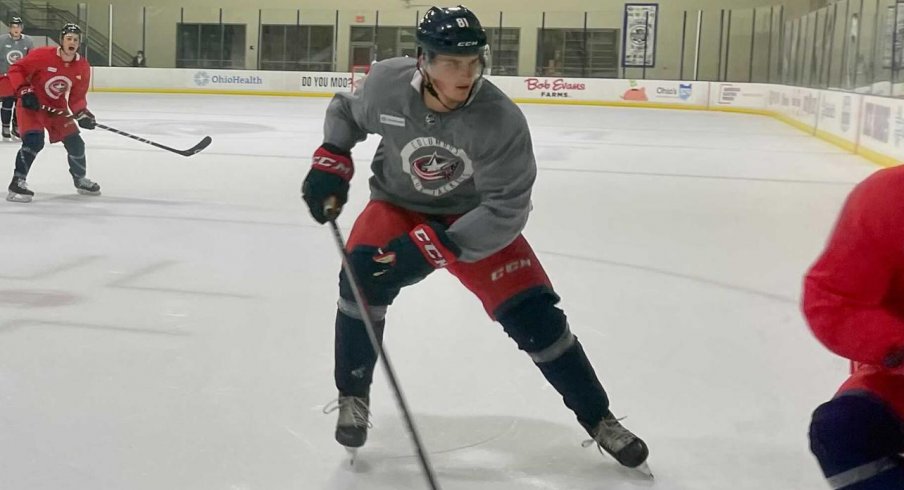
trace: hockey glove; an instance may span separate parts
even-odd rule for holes
[[[87,130],[92,130],[96,128],[97,123],[94,115],[87,109],[83,109],[76,114],[75,117],[80,127]]]
[[[416,226],[410,233],[398,237],[389,242],[387,246],[379,250],[373,259],[376,263],[373,282],[385,282],[402,285],[412,284],[422,279],[435,269],[445,267],[455,262],[461,253],[460,249],[445,233],[446,226],[436,222],[430,222]]]
[[[342,207],[347,201],[348,197],[349,184],[354,172],[354,168],[350,153],[342,150],[330,144],[324,144],[315,151],[312,161],[312,165],[303,183],[301,190],[303,199],[306,203],[314,220],[321,224],[338,217]],[[328,217],[325,207],[326,201],[332,197],[336,198],[336,208]]]
[[[21,106],[27,109],[32,110],[39,110],[41,106],[37,96],[31,86],[26,86],[19,89],[18,94]]]

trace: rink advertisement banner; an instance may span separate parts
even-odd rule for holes
[[[819,106],[818,130],[840,139],[844,142],[836,141],[836,143],[845,146],[856,146],[859,138],[861,95],[834,91],[821,91]]]
[[[622,61],[623,67],[645,67],[650,68],[655,66],[655,60],[658,8],[658,4],[652,3],[630,3],[625,5],[623,25],[623,46]]]
[[[614,80],[612,86],[615,90],[615,95],[618,100],[628,102],[647,102],[667,104],[706,106],[708,97],[708,83],[704,82],[662,81],[635,80]]]
[[[898,162],[904,160],[904,101],[884,97],[864,96],[860,124],[860,147],[870,152],[889,157],[891,161]]]
[[[92,85],[94,90],[135,90],[213,93],[252,93],[287,95],[328,95],[339,92],[349,91],[351,84],[351,74],[342,72],[293,72],[237,70],[179,69],[129,68],[111,67],[93,67]]]
[[[762,109],[766,109],[769,93],[770,85],[758,84],[718,83],[710,83],[709,105],[714,108],[731,108]]]
[[[767,109],[779,115],[790,117],[793,111],[791,103],[791,91],[793,87],[788,87],[776,85],[769,87],[767,95],[766,106]]]
[[[707,102],[709,86],[708,82],[656,81],[648,80],[624,80],[548,77],[487,77],[509,96],[518,101],[576,102],[612,104],[663,104],[689,106],[705,106]]]
[[[797,87],[777,86],[770,86],[767,104],[767,108],[803,129],[815,131],[817,122],[817,117],[819,109],[820,91],[815,89],[809,89]]]

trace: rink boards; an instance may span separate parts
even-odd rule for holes
[[[771,84],[613,79],[593,79],[554,77],[511,77],[487,76],[518,103],[530,103],[617,106],[740,112],[758,114],[774,117],[883,166],[895,165],[904,159],[904,100],[846,92],[805,88]],[[287,72],[273,71],[94,67],[91,90],[102,92],[139,92],[328,97],[351,89],[351,73],[331,72]]]

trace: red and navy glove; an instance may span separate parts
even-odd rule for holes
[[[84,129],[91,130],[95,129],[97,124],[95,116],[88,109],[84,109],[75,114],[75,118],[79,126]]]
[[[374,282],[386,282],[403,285],[412,284],[422,279],[435,269],[445,267],[454,263],[461,254],[461,250],[445,233],[446,226],[436,222],[428,222],[417,226],[407,234],[397,237],[391,241],[374,256],[375,267],[373,272]]]
[[[19,102],[22,107],[31,110],[40,110],[41,105],[36,94],[31,86],[23,86],[18,91]]]
[[[330,144],[325,143],[315,151],[312,161],[312,165],[302,185],[302,197],[309,209],[311,214],[318,223],[323,224],[338,217],[342,207],[347,201],[350,181],[354,173],[354,168],[350,153]],[[327,200],[335,197],[335,207],[328,214],[326,208]]]

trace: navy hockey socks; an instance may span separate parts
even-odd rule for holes
[[[899,454],[904,451],[904,424],[880,399],[865,393],[851,393],[839,396],[817,408],[813,415],[810,431],[811,450],[817,458],[831,487],[838,490],[877,490],[904,489],[904,465]]]

